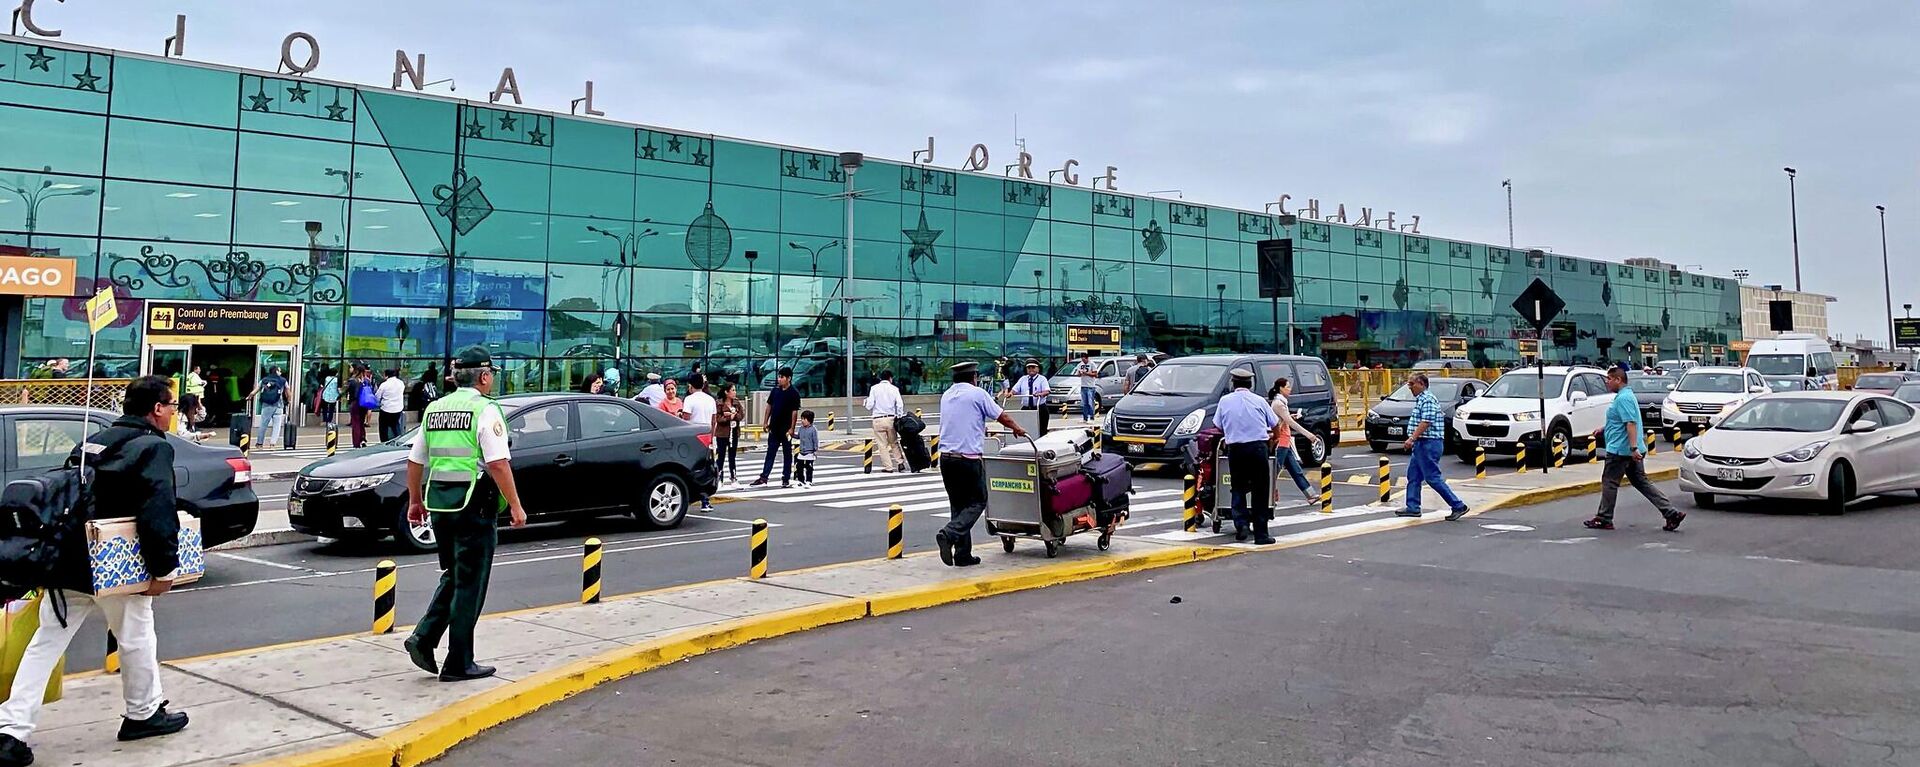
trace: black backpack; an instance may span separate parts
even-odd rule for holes
[[[10,482],[0,492],[0,600],[18,599],[30,591],[62,588],[60,574],[74,565],[66,559],[84,548],[85,523],[91,516],[91,488],[94,468],[68,465],[53,469],[39,475]]]

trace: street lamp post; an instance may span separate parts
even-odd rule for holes
[[[1505,189],[1507,205],[1507,221],[1509,233],[1509,248],[1514,248],[1513,204],[1513,199],[1512,184],[1510,178],[1502,181],[1503,188]]]
[[[635,233],[621,235],[597,226],[586,225],[587,230],[613,240],[617,247],[618,267],[621,273],[616,275],[612,285],[617,293],[614,303],[616,316],[612,327],[613,347],[611,363],[614,368],[620,368],[624,351],[623,341],[627,330],[625,319],[630,303],[630,295],[633,283],[629,268],[637,265],[637,251],[639,242],[647,237],[656,236],[659,232],[650,227]],[[624,291],[620,286],[621,276],[628,277],[628,286]],[[639,223],[652,223],[650,219],[642,219]],[[626,385],[625,376],[622,376],[622,390]],[[709,305],[707,311],[712,312]]]
[[[32,239],[37,229],[37,217],[40,206],[48,200],[67,196],[92,196],[97,190],[66,182],[58,182],[43,178],[37,187],[31,185],[23,177],[16,177],[14,185],[0,180],[0,189],[18,195],[27,206],[25,215],[26,245],[27,252],[32,253]],[[51,173],[51,166],[43,166],[42,173]]]
[[[851,435],[853,428],[855,408],[854,375],[855,334],[851,310],[855,299],[850,292],[854,273],[854,204],[857,194],[854,188],[854,175],[864,162],[864,156],[858,152],[842,152],[839,156],[839,162],[845,176],[845,212],[846,220],[843,251],[845,259],[841,296],[846,335],[845,353],[846,357],[845,376],[847,403],[845,433]]]
[[[1789,179],[1790,195],[1790,214],[1793,260],[1796,293],[1802,290],[1797,233],[1797,196],[1795,182],[1797,171],[1791,167],[1783,167]]]
[[[1891,299],[1891,280],[1885,222],[1886,209],[1884,205],[1875,205],[1879,215],[1880,237],[1882,242],[1883,260],[1883,283],[1885,294],[1885,303],[1889,325],[1889,349],[1895,349],[1896,339],[1893,319],[1893,307]]]

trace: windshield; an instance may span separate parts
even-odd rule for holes
[[[1080,363],[1076,358],[1065,363],[1056,371],[1055,376],[1064,377],[1070,377],[1077,376]],[[1100,361],[1096,359],[1092,363],[1097,373],[1101,365]]]
[[[1893,393],[1895,397],[1909,403],[1920,403],[1920,383],[1908,383],[1903,385]]]
[[[1636,392],[1663,393],[1673,391],[1677,380],[1669,377],[1640,375],[1636,376],[1629,375],[1629,384]]]
[[[1732,393],[1745,392],[1745,376],[1738,373],[1709,373],[1693,372],[1687,374],[1680,379],[1674,391],[1685,392]]]
[[[1827,431],[1834,427],[1848,403],[1843,400],[1770,397],[1752,400],[1725,418],[1715,430],[1805,432],[1810,433]]]
[[[1484,396],[1495,398],[1518,398],[1537,399],[1541,397],[1540,379],[1538,373],[1522,371],[1501,376],[1488,390]],[[1558,398],[1562,390],[1565,378],[1564,373],[1544,376],[1545,390],[1548,397]]]
[[[1436,382],[1431,383],[1428,390],[1441,402],[1450,402],[1458,397],[1461,384],[1453,382]],[[1409,387],[1404,384],[1384,399],[1391,401],[1412,401],[1414,396]]]
[[[1759,371],[1764,375],[1775,375],[1798,376],[1805,375],[1809,365],[1808,359],[1805,355],[1787,354],[1768,354],[1766,355],[1750,355],[1746,360],[1747,366]]]
[[[1891,390],[1900,386],[1904,380],[1903,376],[1884,374],[1861,375],[1856,381],[1855,388],[1860,389]]]
[[[1808,387],[1804,378],[1795,376],[1796,377],[1770,377],[1765,380],[1770,389],[1775,392],[1796,391],[1806,391]]]
[[[1150,395],[1189,394],[1211,394],[1222,390],[1226,370],[1224,364],[1168,363],[1154,368],[1140,384],[1134,388],[1132,393]]]

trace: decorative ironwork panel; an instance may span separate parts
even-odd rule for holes
[[[249,112],[286,115],[341,122],[352,122],[355,118],[356,99],[352,89],[338,86],[295,79],[242,75],[241,82],[240,109]]]
[[[1488,247],[1488,262],[1491,264],[1510,264],[1512,261],[1513,251],[1505,248]],[[1470,250],[1470,246],[1462,243],[1455,243],[1454,247]]]
[[[781,153],[781,170],[784,177],[839,183],[843,181],[844,176],[837,157],[811,152],[783,149]],[[644,146],[644,142],[642,151],[644,160]]]
[[[707,167],[713,163],[713,143],[711,138],[700,136],[674,133],[643,128],[636,131],[636,155],[637,159]],[[836,163],[833,170],[838,174],[838,168]],[[783,156],[783,166],[787,162]]]
[[[1207,211],[1205,207],[1176,202],[1170,204],[1170,211],[1169,218],[1172,223],[1204,228],[1207,226]]]
[[[1135,206],[1133,198],[1106,192],[1095,192],[1092,196],[1092,212],[1097,215],[1101,215],[1128,220],[1132,219]]]
[[[1038,207],[1050,207],[1050,193],[1048,187],[1038,183],[1019,181],[1003,181],[1006,202],[1010,204],[1027,205]]]
[[[1301,221],[1300,225],[1301,239],[1322,243],[1328,243],[1330,239],[1331,226],[1323,223],[1308,221]]]
[[[1252,234],[1271,237],[1273,232],[1273,220],[1269,215],[1240,212],[1238,216],[1238,230],[1244,234]]]
[[[1431,246],[1429,238],[1407,235],[1402,235],[1402,248],[1404,253],[1418,255],[1429,255],[1431,251]],[[1467,256],[1453,256],[1461,259]]]
[[[470,106],[464,106],[461,132],[462,138],[539,146],[553,146],[553,116],[534,113],[518,112],[490,107]]]
[[[1373,249],[1377,250],[1383,248],[1383,234],[1377,230],[1366,228],[1357,228],[1353,230],[1355,247]]]

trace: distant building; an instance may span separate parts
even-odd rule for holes
[[[1749,342],[1774,338],[1780,334],[1771,329],[1769,303],[1773,300],[1790,300],[1793,304],[1793,332],[1810,334],[1822,338],[1828,337],[1827,304],[1836,301],[1834,297],[1821,294],[1774,289],[1770,286],[1740,285],[1742,311],[1741,322],[1743,339]]]

